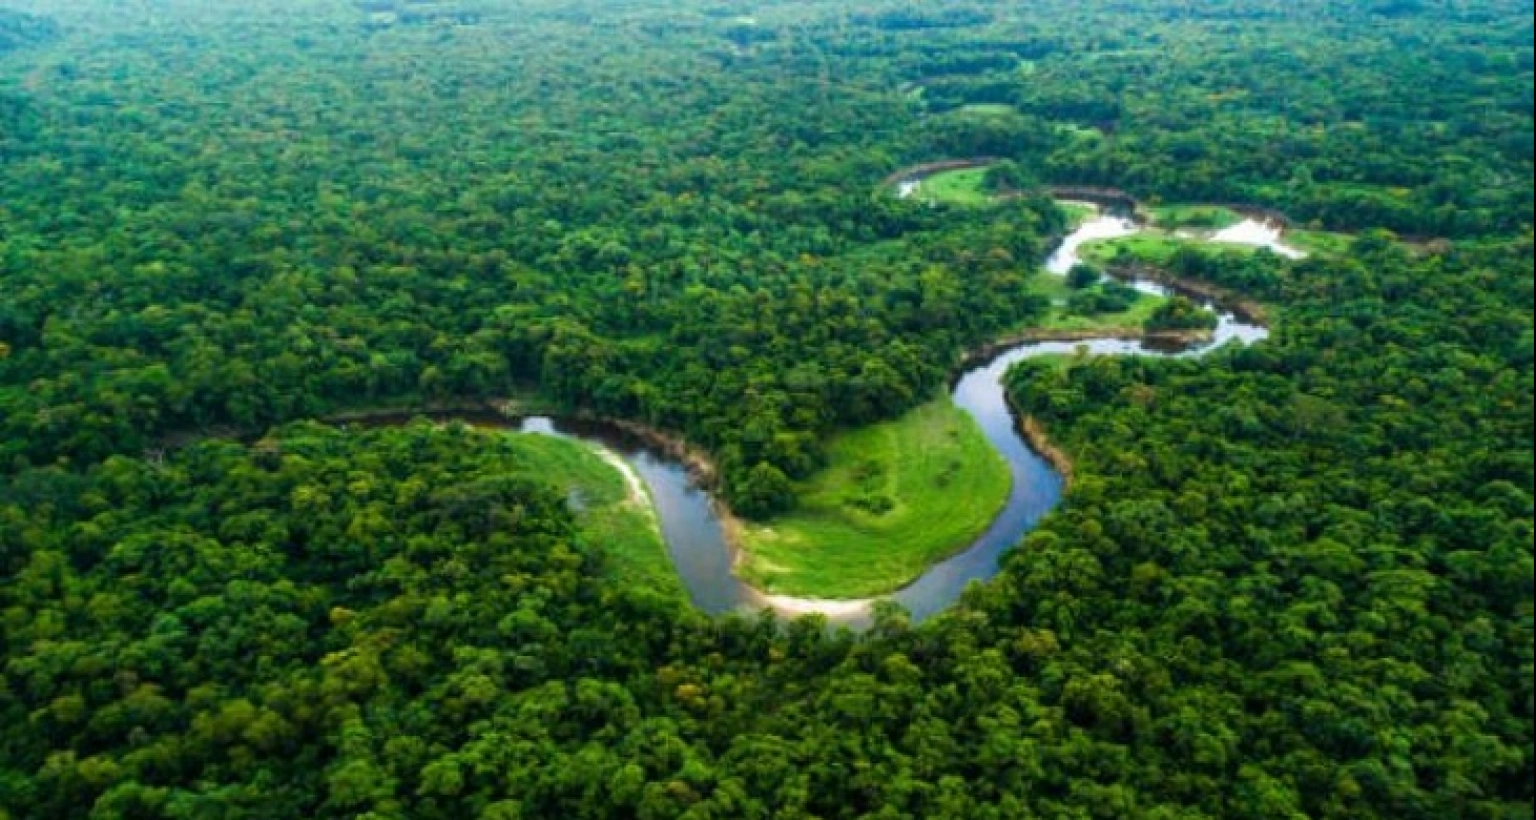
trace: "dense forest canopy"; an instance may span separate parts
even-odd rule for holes
[[[1,1],[0,153],[0,817],[819,818],[1512,818],[1532,813],[1533,12],[1514,0],[1126,2],[368,0]],[[833,431],[888,419],[936,394],[965,350],[1038,322],[1049,306],[1029,285],[1068,217],[1038,185],[1112,185],[1148,201],[1223,202],[1280,209],[1296,224],[1361,234],[1347,254],[1300,261],[1180,254],[1173,270],[1265,302],[1274,337],[1197,361],[1087,360],[1019,368],[1009,391],[1077,461],[1066,503],[952,611],[917,628],[887,609],[867,635],[829,632],[819,620],[704,619],[667,589],[613,576],[613,558],[516,447],[469,427],[340,428],[317,422],[343,410],[441,405],[532,394],[571,411],[634,420],[687,437],[720,465],[722,497],[751,517],[786,509]],[[892,197],[881,181],[913,163],[981,156],[1008,160],[1010,198],[982,209]],[[1176,328],[1206,321],[1173,302],[1158,320]]]
[[[48,40],[57,35],[57,26],[50,19],[7,9],[0,9],[0,53]]]

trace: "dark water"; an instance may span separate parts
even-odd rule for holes
[[[1026,344],[1006,351],[962,374],[951,391],[954,402],[977,420],[989,442],[1005,457],[1013,476],[1009,501],[987,531],[966,549],[931,567],[909,586],[890,596],[920,621],[953,604],[970,582],[988,579],[997,573],[1001,556],[1017,544],[1063,497],[1064,478],[1021,439],[1005,400],[1002,378],[1013,364],[1035,356],[1083,351],[1089,355],[1197,356],[1228,342],[1253,342],[1267,337],[1267,329],[1219,310],[1220,322],[1210,345],[1177,351],[1157,350],[1138,342],[1107,339]],[[788,615],[811,611],[822,611],[831,621],[857,627],[867,625],[870,618],[869,602],[813,602],[766,595],[744,584],[731,573],[733,557],[711,497],[691,483],[686,467],[611,429],[540,417],[523,420],[520,429],[527,432],[564,435],[595,441],[619,453],[638,471],[653,497],[671,558],[696,607],[713,615],[735,610],[758,611],[766,607]],[[1077,261],[1076,252],[1084,239],[1126,235],[1137,230],[1129,221],[1110,216],[1089,220],[1064,242],[1046,266],[1051,273],[1064,273]],[[1166,295],[1169,289],[1150,281],[1131,283],[1144,292]]]

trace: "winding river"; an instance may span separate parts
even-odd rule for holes
[[[1012,492],[1003,510],[980,538],[953,556],[932,566],[910,585],[888,597],[910,611],[914,621],[926,618],[953,604],[970,582],[993,577],[1004,552],[1016,545],[1063,496],[1064,478],[1022,439],[1006,402],[1002,378],[1013,364],[1035,356],[1083,351],[1091,355],[1199,356],[1227,342],[1249,343],[1267,337],[1267,329],[1207,303],[1221,319],[1210,343],[1175,351],[1154,349],[1137,340],[1097,339],[1083,341],[1026,343],[1004,351],[961,374],[952,387],[952,400],[976,419],[989,442],[1005,457],[1012,474]],[[744,583],[732,573],[734,554],[713,499],[693,483],[685,465],[609,428],[534,416],[519,423],[521,431],[574,437],[597,442],[630,463],[650,492],[671,558],[695,606],[710,614],[771,609],[785,616],[820,613],[833,622],[859,628],[870,622],[873,600],[838,601],[802,599],[768,595]],[[1119,216],[1100,213],[1084,222],[1062,242],[1045,266],[1050,274],[1063,275],[1080,260],[1079,250],[1085,242],[1132,235],[1141,229],[1135,221]],[[1278,246],[1278,237],[1257,222],[1220,240]],[[1143,292],[1168,296],[1169,289],[1155,282],[1132,279],[1131,284]]]

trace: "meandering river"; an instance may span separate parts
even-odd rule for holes
[[[1005,457],[1012,474],[1012,490],[1006,506],[982,536],[949,558],[930,567],[909,586],[887,597],[905,607],[916,621],[926,618],[953,604],[970,582],[988,579],[997,573],[1001,556],[1020,541],[1062,498],[1065,479],[1021,438],[1006,402],[1003,377],[1013,364],[1035,356],[1083,351],[1090,355],[1199,356],[1227,342],[1253,342],[1267,337],[1266,329],[1210,304],[1221,319],[1210,343],[1176,351],[1154,349],[1134,340],[1096,339],[1083,341],[1027,343],[1004,351],[961,374],[951,391],[954,402],[975,418],[990,443]],[[521,431],[570,436],[601,444],[627,461],[643,481],[655,505],[669,554],[695,606],[711,614],[769,608],[788,616],[819,612],[834,622],[860,627],[868,624],[874,600],[836,601],[801,599],[766,594],[742,582],[731,572],[735,556],[713,498],[691,481],[688,467],[635,440],[610,429],[543,417],[522,420]],[[1063,275],[1080,260],[1079,251],[1085,242],[1131,235],[1141,228],[1131,219],[1100,213],[1084,222],[1062,242],[1045,266],[1050,274]],[[1248,229],[1248,234],[1235,231],[1224,240],[1278,244],[1278,237]],[[1145,292],[1167,296],[1169,289],[1152,281],[1133,280],[1132,285]]]

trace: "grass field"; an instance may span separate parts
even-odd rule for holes
[[[1074,291],[1068,286],[1066,277],[1042,271],[1029,280],[1030,289],[1034,293],[1051,300],[1056,305],[1064,304]]]
[[[1058,202],[1058,207],[1064,211],[1067,217],[1069,226],[1074,229],[1099,213],[1099,209],[1086,203],[1066,202]]]
[[[1056,130],[1077,141],[1096,141],[1102,139],[1104,135],[1100,130],[1071,123],[1060,123],[1055,126]]]
[[[625,477],[590,446],[578,441],[541,435],[508,433],[509,438],[527,477],[555,485],[576,501],[582,538],[588,545],[601,548],[610,558],[610,571],[615,577],[628,581],[639,580],[653,589],[685,598],[685,593],[673,568],[648,498],[636,499]]]
[[[1338,256],[1347,254],[1354,241],[1354,237],[1346,234],[1308,230],[1289,230],[1284,235],[1283,240],[1286,244],[1311,254],[1326,256]]]
[[[1150,211],[1153,223],[1163,229],[1172,230],[1182,228],[1205,230],[1220,230],[1237,224],[1243,220],[1241,215],[1225,207],[1208,205],[1174,204],[1152,207]]]
[[[926,201],[965,206],[976,206],[989,205],[994,198],[982,188],[987,168],[967,168],[934,174],[923,180],[918,193],[919,198]]]
[[[1052,301],[1053,308],[1044,318],[1030,323],[1029,328],[1072,331],[1087,330],[1103,330],[1108,331],[1142,327],[1148,317],[1167,300],[1163,297],[1144,293],[1132,307],[1125,311],[1087,316],[1077,316],[1068,314],[1065,309],[1065,303],[1075,291],[1067,285],[1066,277],[1042,273],[1031,279],[1031,291]]]
[[[1180,247],[1193,247],[1204,253],[1251,254],[1257,251],[1256,247],[1232,243],[1213,243],[1198,239],[1182,239],[1157,229],[1149,229],[1134,236],[1090,242],[1082,246],[1080,253],[1084,259],[1102,266],[1115,262],[1122,251],[1133,260],[1155,266],[1165,265]],[[1355,239],[1345,234],[1306,230],[1287,230],[1281,240],[1285,244],[1312,255],[1335,256],[1346,254]]]
[[[991,117],[1012,115],[1017,111],[1013,105],[998,103],[973,103],[960,106],[956,111],[958,114]]]
[[[746,525],[742,534],[745,551],[740,572],[743,578],[770,593],[819,598],[859,598],[894,591],[917,577],[929,565],[961,549],[982,533],[1006,502],[1012,480],[1006,463],[986,440],[973,420],[946,397],[922,405],[900,419],[839,434],[828,443],[829,466],[798,485],[798,509],[767,522]]]
[[[1231,244],[1215,244],[1199,240],[1182,239],[1158,232],[1147,231],[1133,236],[1085,243],[1079,252],[1084,259],[1102,266],[1118,261],[1122,253],[1132,260],[1155,266],[1164,266],[1181,247],[1192,247],[1206,253],[1252,254],[1256,249],[1250,246]]]
[[[1059,307],[1034,326],[1046,330],[1076,331],[1083,330],[1118,330],[1139,329],[1167,299],[1149,294],[1144,294],[1128,309],[1124,311],[1086,316],[1068,314],[1064,309]]]
[[[1087,353],[1086,348],[1073,353],[1052,353],[1038,354],[1031,357],[1030,362],[1036,365],[1045,365],[1055,370],[1064,370],[1071,366],[1084,362],[1091,354]]]

